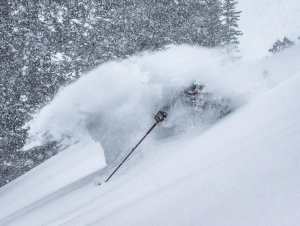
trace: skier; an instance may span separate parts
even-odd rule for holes
[[[183,103],[193,107],[194,108],[201,108],[203,111],[208,105],[219,107],[223,112],[226,105],[222,106],[222,104],[219,106],[216,105],[215,100],[212,99],[211,94],[203,91],[205,86],[196,82],[192,82],[194,83],[188,87],[181,92],[175,97],[166,105],[159,110],[154,116],[155,122],[146,133],[130,151],[120,163],[116,167],[104,181],[104,182],[108,182],[111,178],[127,160],[133,153],[137,148],[143,141],[152,131],[157,125],[166,120],[170,112],[171,108],[175,105],[177,101],[182,101]],[[230,112],[230,109],[221,113],[224,115]]]
[[[190,96],[194,96],[198,95],[203,91],[204,87],[205,86],[196,82],[193,82],[193,84],[184,90],[184,94]]]
[[[167,118],[170,111],[173,106],[179,101],[181,101],[186,104],[195,107],[196,104],[199,99],[203,99],[204,98],[200,98],[206,94],[203,91],[205,86],[197,82],[193,82],[191,85],[182,91],[177,95],[171,99],[171,101],[160,109],[154,117],[155,121],[157,122],[161,122],[165,120]]]

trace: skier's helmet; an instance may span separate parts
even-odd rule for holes
[[[186,94],[191,95],[196,95],[200,93],[204,88],[205,86],[197,81],[194,81],[185,91]]]

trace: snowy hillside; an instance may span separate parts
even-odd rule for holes
[[[23,150],[56,140],[63,151],[0,189],[0,226],[48,226],[119,225],[180,226],[184,225],[227,226],[298,226],[300,221],[300,181],[298,176],[300,169],[300,101],[300,41],[295,41],[295,46],[271,56],[267,51],[277,39],[287,36],[295,40],[300,34],[300,5],[297,0],[261,0],[259,9],[252,1],[241,0],[238,7],[242,10],[241,25],[244,35],[241,40],[241,59],[232,60],[221,49],[209,49],[186,45],[172,46],[157,52],[144,52],[124,60],[105,63],[70,85],[61,89],[52,102],[39,111],[30,122],[29,138]],[[125,155],[154,122],[153,115],[177,94],[194,81],[199,81],[205,85],[205,91],[229,100],[233,111],[220,120],[208,121],[180,107],[155,129],[109,183],[98,184],[111,172],[113,165]]]
[[[299,47],[293,48],[271,58],[259,61],[254,65],[239,63],[229,63],[217,52],[183,46],[175,47],[157,54],[133,58],[127,61],[112,63],[101,67],[62,92],[53,103],[42,111],[35,121],[41,120],[33,130],[33,134],[38,134],[50,125],[52,129],[47,132],[59,137],[68,131],[73,143],[80,141],[77,135],[81,135],[81,141],[87,141],[88,134],[93,130],[85,129],[84,115],[88,112],[94,114],[113,109],[119,101],[118,97],[131,103],[130,108],[121,108],[123,113],[128,116],[141,97],[145,102],[145,109],[138,110],[135,118],[138,123],[143,122],[134,129],[134,137],[141,136],[145,128],[151,124],[151,112],[147,112],[148,117],[143,117],[147,106],[154,106],[160,98],[158,92],[153,93],[153,82],[163,78],[159,73],[170,76],[168,81],[188,81],[195,78],[204,80],[211,89],[217,89],[236,101],[237,110],[205,132],[200,132],[201,128],[190,129],[187,134],[168,139],[148,139],[136,154],[112,181],[100,187],[95,185],[96,175],[100,175],[104,157],[101,146],[96,145],[95,141],[90,141],[91,146],[86,148],[86,159],[80,150],[66,151],[61,153],[14,182],[1,189],[0,198],[1,207],[0,218],[1,225],[197,225],[298,225],[300,218],[299,211],[299,195],[300,185],[297,174],[300,166],[299,145],[300,133],[299,103],[296,101],[299,95],[300,85]],[[108,73],[111,79],[105,79],[118,87],[113,76],[120,76],[127,71],[135,78],[128,80],[126,86],[135,91],[133,96],[124,89],[112,94],[109,103],[97,101],[98,96],[92,91],[98,89],[97,72]],[[214,82],[214,77],[222,73],[221,84]],[[86,91],[89,95],[82,92],[81,85],[91,87]],[[199,64],[198,59],[206,59],[205,65]],[[177,59],[176,68],[167,62],[173,62]],[[158,82],[160,89],[166,82]],[[117,125],[123,120],[120,114]],[[204,70],[209,77],[205,81]],[[55,164],[62,164],[60,168],[55,168]],[[218,68],[211,66],[219,62]],[[99,118],[91,117],[96,123]],[[71,146],[77,148],[80,143]],[[81,90],[78,96],[76,90]],[[56,120],[54,115],[59,116]]]

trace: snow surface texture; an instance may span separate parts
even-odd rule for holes
[[[8,215],[21,208],[25,208],[33,203],[38,203],[38,201],[46,197],[51,197],[51,194],[63,188],[67,185],[72,183],[76,184],[79,178],[83,178],[88,177],[105,166],[105,162],[103,160],[103,150],[100,144],[96,143],[91,140],[86,139],[84,142],[80,142],[71,146],[69,148],[43,163],[42,167],[37,167],[27,173],[23,176],[15,180],[3,188],[0,195],[1,203],[4,204],[4,209],[1,208],[1,214]],[[15,200],[17,194],[23,194]]]
[[[300,119],[299,115],[300,105],[298,100],[300,89],[300,48],[297,46],[278,55],[251,63],[243,61],[230,62],[217,51],[181,46],[157,53],[134,57],[124,61],[106,64],[62,91],[51,105],[42,110],[32,123],[32,135],[35,140],[47,132],[48,138],[65,139],[72,148],[87,142],[93,146],[78,150],[66,150],[0,190],[0,225],[128,225],[256,225],[289,226],[298,225],[300,221],[300,183],[297,175],[300,169]],[[113,135],[119,126],[126,130],[121,134],[116,134],[112,140],[128,133],[132,143],[153,123],[151,115],[165,98],[163,91],[169,87],[173,91],[189,83],[195,79],[204,81],[210,89],[234,100],[238,109],[203,133],[202,128],[195,128],[183,135],[168,139],[156,139],[150,136],[133,157],[110,182],[99,187],[94,185],[94,177],[104,165],[104,155],[98,141],[104,138],[97,137],[98,128],[105,121],[108,134]],[[72,172],[74,165],[85,170],[77,175]],[[88,140],[91,134],[95,141]],[[58,163],[63,167],[55,167]]]

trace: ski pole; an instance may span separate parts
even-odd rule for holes
[[[139,141],[131,150],[120,163],[107,178],[106,180],[105,178],[105,182],[108,182],[112,177],[126,161],[132,154],[136,149],[143,141],[151,132],[155,127],[167,117],[167,113],[163,111],[159,111],[155,116],[154,118],[156,122],[155,122],[142,138]]]

